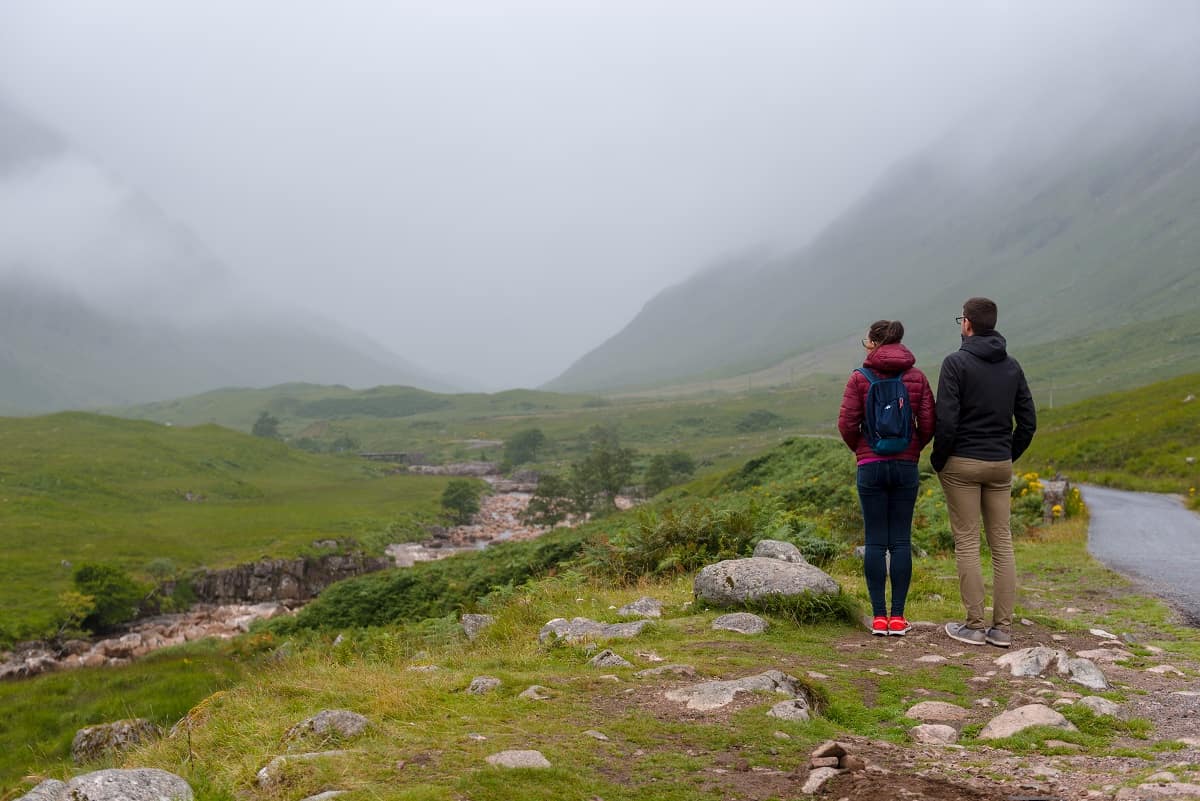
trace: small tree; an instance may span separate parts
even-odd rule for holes
[[[268,412],[263,410],[253,425],[251,434],[258,437],[277,439],[281,438],[278,428],[279,424],[279,420]]]
[[[579,512],[577,500],[570,481],[558,475],[546,474],[539,478],[538,485],[525,509],[521,514],[521,519],[525,524],[552,527],[563,521],[571,514]]]
[[[669,487],[687,480],[694,474],[696,467],[695,462],[690,455],[680,451],[675,451],[670,453],[655,455],[651,460],[646,470],[644,481],[644,489],[647,496],[653,496]]]
[[[546,443],[546,437],[539,428],[532,428],[517,432],[505,443],[505,462],[515,466],[535,461],[538,453]]]
[[[633,460],[636,454],[632,449],[621,447],[616,433],[610,429],[593,429],[592,442],[588,453],[583,460],[572,466],[573,481],[578,485],[580,501],[589,496],[604,501],[605,506],[611,508],[614,504],[615,498],[623,487],[629,484],[633,476]]]
[[[460,525],[464,525],[470,522],[472,518],[480,509],[480,501],[481,487],[475,482],[464,479],[453,479],[447,485],[440,500],[444,509],[451,514],[455,522]]]

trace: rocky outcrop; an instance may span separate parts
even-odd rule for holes
[[[73,761],[77,764],[82,764],[123,751],[133,746],[150,742],[161,737],[162,731],[157,725],[147,719],[133,718],[83,728],[78,730],[72,742],[71,753]]]
[[[604,624],[585,618],[577,618],[569,621],[563,618],[557,618],[546,623],[539,632],[538,639],[543,643],[557,639],[569,643],[576,643],[589,640],[630,639],[640,634],[650,621],[645,619],[631,622],[615,624]]]
[[[285,602],[300,602],[310,600],[332,583],[390,567],[393,560],[381,557],[370,557],[360,554],[335,554],[326,556],[289,559],[268,559],[221,570],[205,571],[192,581],[193,592],[199,602],[216,604],[255,603],[268,601]]]

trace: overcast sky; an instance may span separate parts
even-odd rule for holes
[[[654,293],[731,252],[758,245],[797,247],[855,198],[882,170],[995,99],[1032,92],[1064,75],[1103,82],[1108,63],[1156,48],[1200,14],[1197,2],[856,2],[533,2],[433,0],[429,2],[160,2],[9,0],[0,4],[0,88],[190,229],[227,266],[236,283],[337,318],[422,365],[492,388],[538,385],[623,327]]]

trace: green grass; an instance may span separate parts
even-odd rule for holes
[[[1039,469],[1045,476],[1059,469],[1076,481],[1087,481],[1131,489],[1186,493],[1200,482],[1200,400],[1185,402],[1186,397],[1200,395],[1200,373],[1193,373],[1135,389],[1113,393],[1052,410],[1039,410],[1039,428],[1031,447],[1019,463],[1026,469]]]
[[[70,586],[71,566],[84,562],[113,562],[139,575],[152,559],[170,559],[181,571],[201,566],[220,567],[258,559],[303,554],[314,539],[353,538],[371,546],[416,536],[418,521],[436,519],[444,478],[386,475],[382,469],[352,457],[313,456],[274,442],[207,425],[188,429],[86,414],[69,413],[36,418],[0,420],[0,530],[4,530],[5,558],[0,564],[0,640],[39,635],[49,627],[57,594]]]
[[[0,786],[9,787],[27,773],[58,768],[69,761],[71,741],[77,728],[132,717],[146,717],[167,730],[203,699],[250,676],[249,666],[229,645],[216,640],[206,640],[157,652],[128,666],[113,668],[86,668],[39,676],[31,679],[0,683],[0,779]]]

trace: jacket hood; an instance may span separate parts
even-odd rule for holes
[[[988,362],[993,363],[1003,361],[1007,358],[1006,341],[1004,337],[994,330],[985,333],[963,338],[961,349],[970,353]]]
[[[897,374],[912,368],[915,363],[915,357],[909,349],[901,343],[879,346],[868,354],[862,365],[876,372],[890,374]]]

